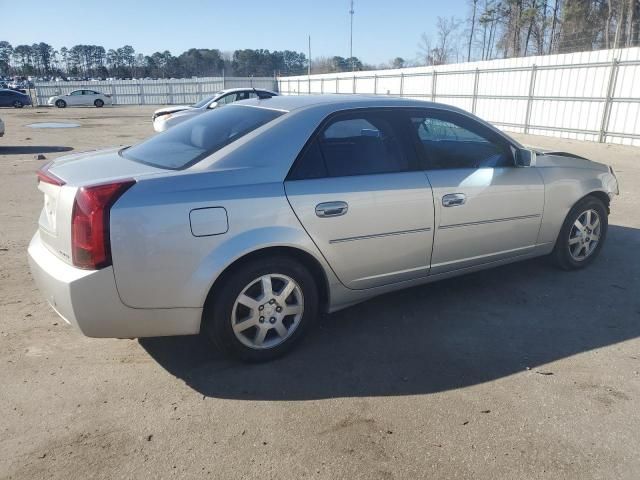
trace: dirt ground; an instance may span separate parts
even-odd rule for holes
[[[35,171],[45,160],[33,159],[40,152],[50,159],[74,151],[134,142],[152,134],[150,115],[154,107],[0,109],[7,131],[0,148],[0,478],[33,479],[145,478],[378,479],[408,478],[531,479],[640,479],[640,200],[640,149],[539,137],[517,137],[525,143],[569,151],[612,164],[618,173],[622,195],[613,202],[609,237],[600,258],[584,272],[561,272],[539,259],[383,296],[324,318],[298,349],[287,357],[265,365],[243,365],[223,359],[198,337],[133,340],[98,340],[83,337],[57,317],[34,286],[27,265],[26,248],[35,228],[43,198],[36,188]],[[82,126],[69,129],[31,129],[26,124],[44,121],[73,121]]]

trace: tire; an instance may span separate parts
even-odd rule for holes
[[[592,263],[599,254],[606,239],[608,228],[608,217],[607,208],[601,200],[593,196],[587,196],[581,200],[571,209],[564,222],[555,245],[552,257],[557,267],[566,270],[573,270],[583,268]],[[583,226],[581,230],[578,225]]]
[[[226,354],[248,362],[262,362],[274,359],[286,353],[298,343],[314,322],[318,314],[319,305],[317,284],[313,277],[305,267],[298,262],[286,256],[276,256],[242,264],[225,276],[217,291],[212,291],[205,305],[203,317],[203,329],[215,346]],[[263,278],[268,278],[277,299],[264,293]],[[294,282],[291,293],[283,293],[290,281]],[[287,312],[301,312],[297,314],[287,314]],[[248,308],[245,304],[253,305]]]
[[[60,99],[55,102],[55,106],[59,108],[66,108],[67,105],[65,101],[61,99]]]
[[[14,108],[23,108],[24,105],[22,101],[18,100],[15,100],[12,105],[13,105]]]
[[[104,101],[100,99],[96,99],[94,102],[95,107],[100,108],[104,106]]]

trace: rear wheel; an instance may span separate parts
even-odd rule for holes
[[[270,360],[286,353],[299,341],[318,315],[318,294],[315,280],[305,267],[288,257],[274,257],[255,261],[242,265],[226,276],[218,291],[213,292],[205,307],[203,322],[206,333],[219,349],[244,361],[258,362]]]
[[[576,203],[567,216],[559,235],[554,249],[553,256],[556,264],[560,267],[567,270],[583,268],[592,262],[598,255],[605,241],[608,228],[608,218],[606,206],[597,197],[589,196]]]
[[[65,108],[67,104],[66,103],[64,100],[60,99],[55,102],[56,107],[61,108]]]
[[[15,100],[13,103],[13,107],[16,108],[23,108],[24,105],[22,101],[18,100]]]
[[[104,103],[104,101],[100,99],[96,99],[94,102],[95,107],[99,108],[103,107]]]

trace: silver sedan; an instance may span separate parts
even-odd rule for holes
[[[449,106],[403,99],[348,96],[298,96],[248,100],[203,114],[132,147],[66,156],[40,170],[38,177],[45,204],[28,250],[34,279],[52,306],[67,321],[91,337],[135,337],[205,333],[219,348],[244,360],[263,361],[282,354],[296,344],[322,312],[332,312],[387,292],[546,254],[564,269],[579,269],[593,262],[605,243],[610,202],[619,190],[612,168],[568,153],[532,151],[471,114]]]

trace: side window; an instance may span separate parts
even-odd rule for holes
[[[298,160],[289,177],[291,179],[351,176],[401,172],[412,170],[413,166],[401,140],[400,126],[394,114],[387,111],[341,114],[332,119],[307,146],[302,156]]]
[[[236,101],[236,93],[230,93],[232,94],[228,94],[217,100],[218,105],[220,105],[220,106],[232,103]]]
[[[74,96],[78,96],[83,94],[83,91],[81,90],[77,90],[79,91],[74,91],[69,94],[70,95]]]
[[[428,112],[411,115],[411,122],[428,161],[430,169],[485,168],[509,167],[514,165],[512,153],[507,143],[496,134],[472,119],[459,115],[446,112]]]
[[[252,92],[245,91],[241,92],[238,92],[236,95],[236,101],[244,100],[255,97],[255,94]]]

